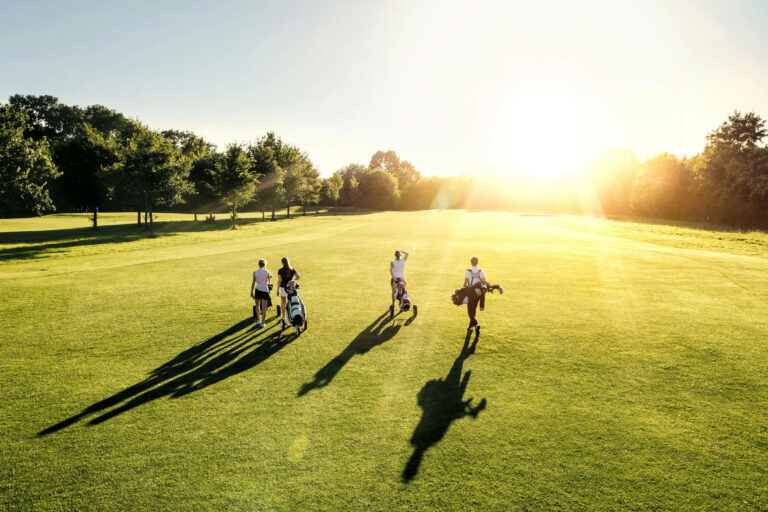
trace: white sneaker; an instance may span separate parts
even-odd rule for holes
[[[484,307],[480,307],[479,309],[480,311],[484,311],[485,308]]]

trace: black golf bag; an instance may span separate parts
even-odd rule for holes
[[[451,297],[453,303],[458,306],[464,304],[468,304],[470,300],[480,300],[480,307],[483,308],[485,304],[485,294],[490,292],[491,294],[494,290],[498,290],[501,295],[505,291],[501,285],[491,285],[487,283],[479,282],[472,286],[466,286],[455,290]]]

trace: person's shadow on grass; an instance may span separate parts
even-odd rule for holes
[[[408,483],[416,476],[425,451],[440,441],[447,431],[453,421],[469,416],[474,419],[486,406],[486,399],[482,399],[477,406],[471,406],[472,398],[463,399],[472,370],[467,371],[462,378],[463,362],[473,352],[477,342],[477,336],[471,348],[469,344],[472,333],[468,333],[460,354],[453,364],[447,376],[443,378],[428,381],[419,392],[417,396],[418,403],[423,411],[422,416],[412,435],[410,443],[415,448],[402,473],[402,481]]]
[[[56,432],[92,415],[98,415],[89,421],[89,425],[98,424],[147,402],[164,397],[176,398],[204,388],[232,376],[252,368],[269,358],[295,339],[296,335],[292,333],[285,336],[278,330],[267,329],[259,331],[248,327],[252,325],[252,319],[248,317],[222,332],[180,353],[174,358],[151,372],[147,378],[109,397],[91,405],[79,413],[41,431],[36,435],[43,436]]]
[[[382,344],[394,337],[403,325],[390,322],[388,310],[376,319],[353,339],[347,347],[338,355],[330,361],[314,375],[313,381],[303,384],[299,391],[297,396],[303,396],[312,390],[327,386],[344,366],[356,355],[360,355],[366,353],[373,348]],[[404,324],[410,324],[411,319]]]

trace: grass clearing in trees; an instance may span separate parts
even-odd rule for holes
[[[727,233],[659,224],[625,223],[581,217],[426,211],[422,212],[303,216],[262,223],[260,214],[238,214],[239,230],[228,230],[230,219],[194,223],[190,215],[158,214],[155,239],[136,226],[136,213],[100,215],[100,230],[91,231],[86,214],[0,221],[0,509],[17,510],[582,510],[763,510],[768,502],[768,324],[768,253],[762,233]],[[275,276],[283,255],[299,270],[310,328],[299,337],[278,331],[273,307],[267,329],[254,330],[248,288],[259,257]],[[460,285],[471,256],[478,256],[491,282],[505,285],[505,295],[491,295],[479,317],[483,332],[472,354],[466,335],[466,308],[452,305],[449,294]],[[389,261],[397,247],[411,252],[405,271],[412,300],[420,306],[416,320],[405,314],[388,321]]]

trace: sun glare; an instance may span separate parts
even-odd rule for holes
[[[574,101],[554,91],[543,89],[533,89],[518,95],[513,99],[506,116],[506,126],[505,135],[510,165],[506,173],[542,182],[566,181],[579,172],[584,160],[583,139],[583,119]]]

